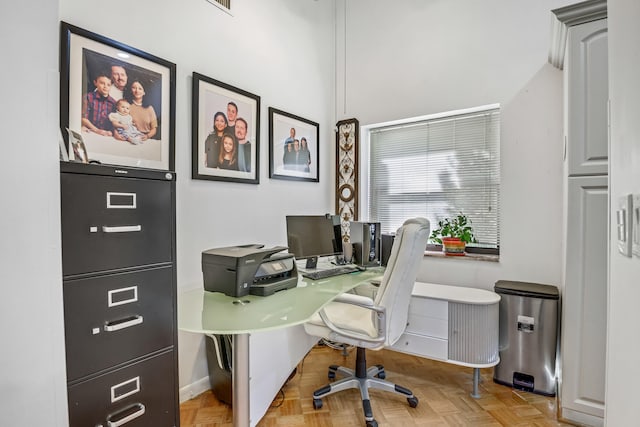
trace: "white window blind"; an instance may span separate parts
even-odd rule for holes
[[[479,246],[499,248],[500,141],[500,112],[498,107],[464,114],[440,115],[436,118],[370,129],[369,187],[368,204],[370,221],[380,221],[383,232],[393,232],[409,217],[422,216],[430,219],[432,230],[440,219],[453,216],[461,212],[467,215],[472,222],[473,230]]]

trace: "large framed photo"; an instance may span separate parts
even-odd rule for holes
[[[254,184],[259,184],[259,161],[260,97],[243,90],[194,72],[192,84],[192,178],[197,179],[227,181]]]
[[[280,110],[269,107],[269,130],[270,140],[269,144],[270,160],[270,178],[319,182],[319,124],[314,122]]]
[[[91,161],[109,164],[167,170],[174,170],[175,100],[176,65],[170,62],[119,42],[63,22],[61,28],[60,89],[60,124],[67,148],[69,143],[67,129],[81,134]],[[69,160],[77,161],[73,150],[69,150]]]

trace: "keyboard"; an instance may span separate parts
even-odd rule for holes
[[[333,268],[311,271],[303,272],[302,276],[313,280],[317,280],[340,275],[352,273],[361,270],[354,265],[344,265]]]

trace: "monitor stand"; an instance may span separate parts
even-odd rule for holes
[[[308,269],[315,269],[317,265],[318,259],[318,257],[317,256],[313,256],[306,259],[306,263],[305,268]]]

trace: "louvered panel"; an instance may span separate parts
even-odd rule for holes
[[[475,305],[449,302],[449,331],[448,352],[449,359],[470,364],[495,364],[498,360],[498,339],[499,313],[498,304],[484,305]]]

